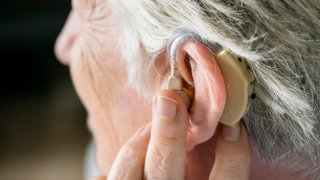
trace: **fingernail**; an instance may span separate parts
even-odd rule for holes
[[[235,142],[239,140],[240,134],[240,123],[237,123],[237,124],[233,126],[229,126],[223,125],[222,128],[222,136],[226,141]]]
[[[174,99],[167,97],[162,96],[158,96],[157,99],[157,111],[158,115],[162,117],[163,118],[171,119],[175,118],[177,111],[177,107],[178,103]]]

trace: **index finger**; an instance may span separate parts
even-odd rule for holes
[[[186,141],[188,122],[188,115],[186,106],[183,101],[182,97],[176,92],[171,90],[162,90],[153,103],[153,118],[152,123],[151,136],[146,157],[145,168],[145,175],[147,179],[183,179],[185,174],[185,164],[187,152]]]
[[[107,180],[107,177],[103,176],[95,176],[97,177],[93,177],[89,180]]]

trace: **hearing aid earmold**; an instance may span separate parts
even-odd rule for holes
[[[171,68],[171,73],[168,79],[167,89],[175,90],[180,93],[185,101],[189,110],[192,107],[193,91],[183,86],[181,78],[179,72],[177,58],[179,54],[179,49],[182,45],[188,41],[197,41],[201,42],[207,46],[213,53],[221,71],[225,83],[226,89],[226,102],[223,113],[220,119],[221,123],[229,126],[233,126],[238,123],[245,114],[250,105],[250,99],[252,94],[254,77],[252,72],[249,66],[244,59],[239,58],[235,57],[232,53],[225,49],[217,43],[210,43],[201,39],[199,36],[191,32],[183,30],[174,34],[168,43],[168,47],[167,51],[170,64]]]

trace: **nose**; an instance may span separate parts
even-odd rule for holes
[[[60,62],[66,65],[68,65],[70,61],[70,56],[72,48],[81,31],[81,24],[82,26],[81,20],[78,14],[73,11],[71,11],[63,29],[62,30],[56,41],[55,46],[55,52],[56,56]]]

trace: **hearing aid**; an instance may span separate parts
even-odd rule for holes
[[[245,114],[250,106],[250,102],[253,90],[254,76],[249,66],[244,59],[238,58],[229,51],[218,44],[205,41],[195,34],[188,31],[184,30],[174,34],[168,43],[167,51],[167,55],[170,62],[170,75],[168,79],[167,85],[167,89],[171,89],[177,91],[181,95],[185,102],[189,111],[192,106],[194,95],[194,91],[189,87],[185,87],[184,83],[182,83],[182,79],[179,73],[177,58],[179,54],[179,48],[188,41],[198,41],[203,43],[210,49],[214,56],[220,69],[225,83],[226,89],[226,101],[222,116],[221,115],[220,121],[221,123],[229,126],[233,126],[238,123]]]

